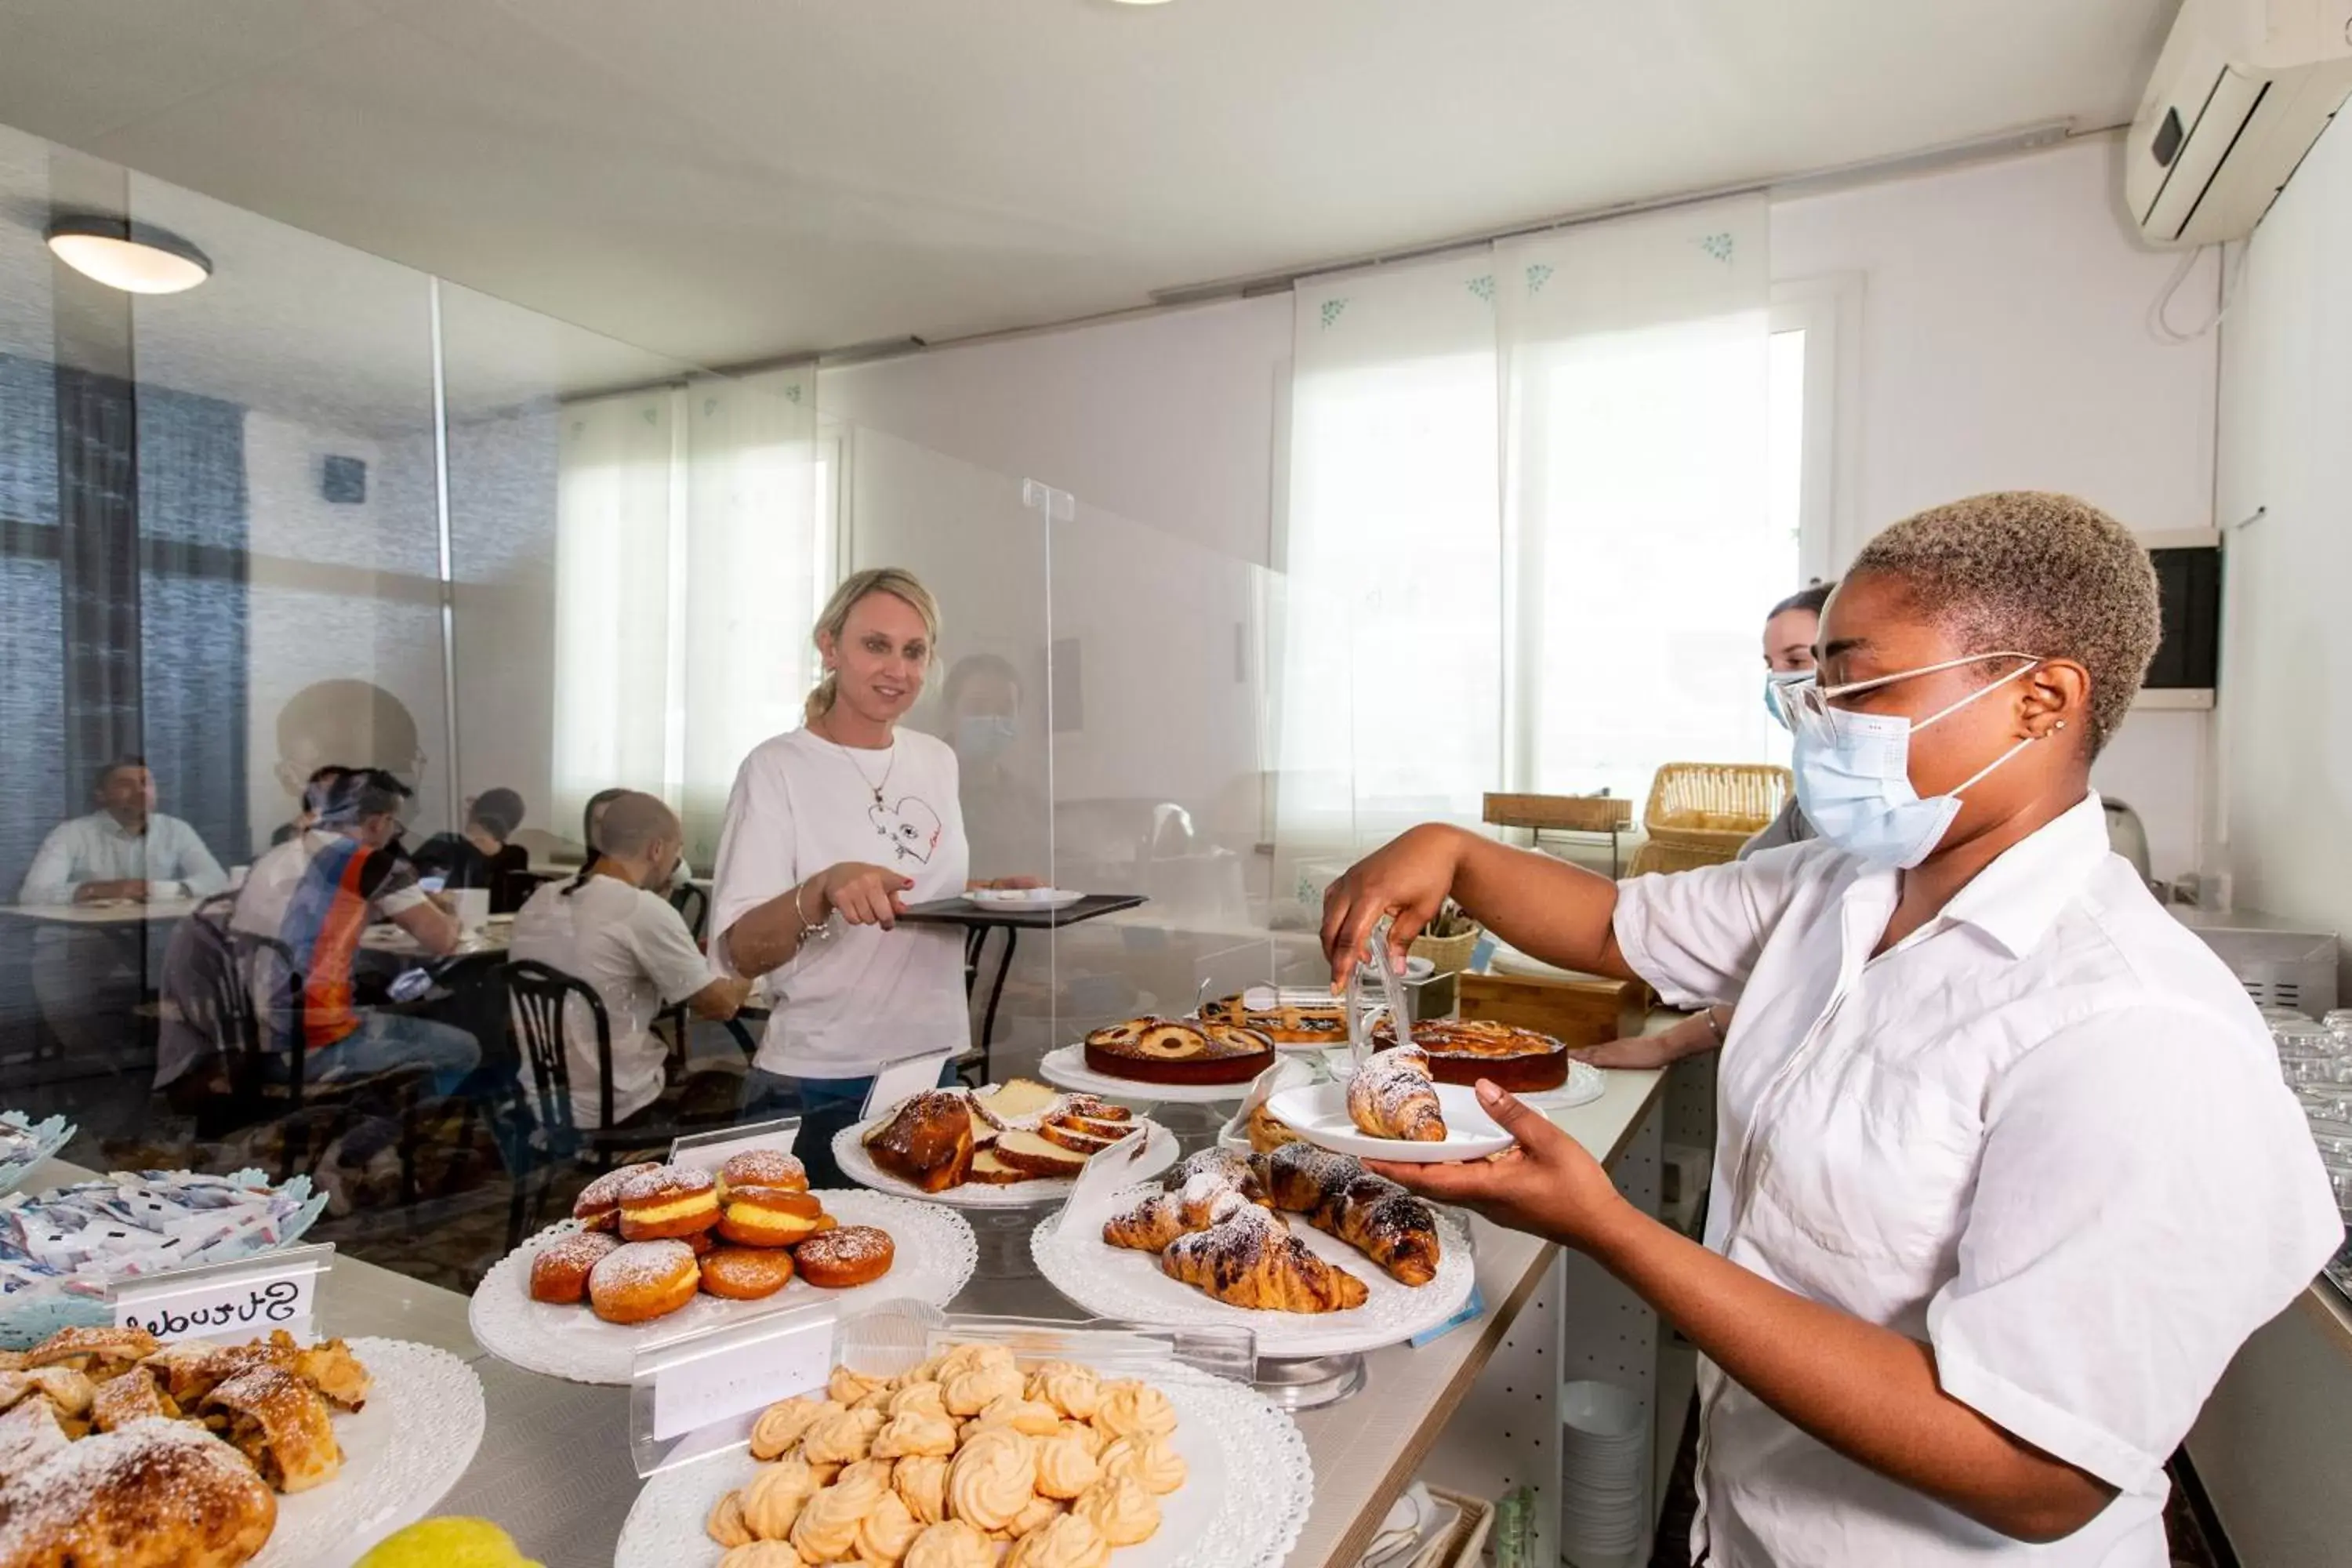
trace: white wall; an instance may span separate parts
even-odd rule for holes
[[[1246,562],[1267,560],[1278,412],[1286,402],[1292,335],[1290,297],[1286,294],[1156,314],[822,372],[817,395],[824,416],[879,430],[1016,481],[1033,478],[1074,493],[1081,506],[1100,508]]]
[[[2216,730],[2217,811],[2242,905],[2352,928],[2352,618],[2346,615],[2352,557],[2352,306],[2343,284],[2352,274],[2352,121],[2339,120],[2309,155],[2246,248],[2244,269],[2222,333],[2219,506],[2225,527],[2266,508],[2260,521],[2227,535],[2224,671]],[[2247,1568],[2339,1561],[2352,1534],[2352,1337],[2305,1303],[2259,1332],[2222,1380],[2189,1444],[2221,1520]]]
[[[1842,393],[1842,424],[1859,449],[1843,452],[1832,561],[1841,566],[1873,531],[1921,508],[1993,489],[2047,489],[2080,494],[2142,533],[2211,527],[2217,347],[2210,337],[2186,347],[2166,347],[2148,331],[2146,316],[2178,259],[2137,247],[2117,211],[2119,141],[2103,136],[1999,162],[1775,204],[1772,232],[1776,279],[1858,277],[1863,340]],[[2129,719],[2094,772],[2098,788],[2134,805],[2147,822],[2155,874],[2166,879],[2194,868],[2204,800],[2205,715],[2142,710]],[[2200,263],[2172,306],[2175,321],[2192,325],[2212,310],[2211,268]]]
[[[2210,527],[2216,346],[2163,347],[2145,321],[2175,261],[2137,248],[2116,213],[2116,142],[2098,137],[2026,156],[1775,203],[1772,235],[1776,279],[1843,279],[1858,298],[1859,342],[1842,345],[1848,363],[1831,563],[1839,564],[1874,530],[1924,506],[1994,488],[2050,488],[2080,493],[2143,532]],[[823,374],[819,399],[828,416],[882,430],[1015,480],[1034,476],[1076,492],[1080,501],[1241,561],[1266,562],[1279,503],[1291,328],[1289,297],[1274,296],[952,349]],[[2158,876],[2192,869],[2204,805],[2204,715],[2137,712],[2095,772],[2100,788],[2136,805],[2147,822]],[[2212,305],[2211,269],[2201,268],[2182,289],[2173,318],[2192,322]]]

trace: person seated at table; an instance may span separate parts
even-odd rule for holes
[[[666,1047],[652,1026],[665,1006],[683,1005],[702,1019],[733,1018],[750,991],[748,980],[715,974],[679,914],[660,894],[683,850],[683,829],[667,804],[648,794],[620,792],[604,802],[596,832],[599,850],[593,866],[576,879],[540,887],[517,915],[509,957],[539,963],[590,984],[603,1000],[610,1027],[614,1123],[621,1126],[653,1105],[664,1089]],[[575,1127],[602,1127],[600,1068],[593,1021],[583,1007],[567,1010],[565,1031],[572,1114]]]
[[[273,830],[270,842],[272,847],[284,843],[308,829],[315,824],[328,787],[335,779],[352,770],[344,764],[329,763],[313,770],[304,783],[295,816]]]
[[[95,811],[60,824],[46,837],[17,890],[20,904],[70,907],[113,900],[146,902],[206,897],[226,888],[227,878],[191,824],[159,811],[153,776],[140,756],[123,756],[103,766],[93,780]],[[127,911],[120,926],[45,922],[34,935],[31,969],[35,998],[52,1034],[68,1056],[87,1058],[122,1047],[136,1038],[133,1013],[145,998],[149,925],[139,911]]]
[[[445,891],[480,889],[488,890],[491,913],[514,913],[529,895],[529,852],[509,841],[526,816],[523,799],[514,790],[498,786],[467,800],[466,825],[460,832],[436,834],[415,850],[413,861],[420,879],[439,876]]]
[[[285,975],[265,972],[257,986],[256,1005],[268,1021],[277,1049],[308,1051],[306,1076],[313,1082],[407,1068],[429,1069],[437,1094],[451,1094],[479,1063],[480,1047],[467,1032],[431,1019],[358,1005],[354,972],[363,933],[377,920],[396,924],[427,954],[443,957],[457,950],[461,935],[457,921],[419,888],[414,871],[388,850],[401,830],[400,814],[413,792],[383,770],[362,767],[330,783],[316,820],[309,830],[268,852],[253,867],[232,910],[231,929],[274,939],[287,946],[302,987],[299,1016]]]
[[[144,900],[205,897],[226,888],[228,878],[191,824],[156,810],[157,788],[143,758],[125,755],[100,769],[92,790],[97,810],[60,825],[48,834],[30,865],[18,892],[20,904],[52,905],[120,900]]]

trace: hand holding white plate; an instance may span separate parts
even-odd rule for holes
[[[1482,1159],[1512,1147],[1515,1140],[1482,1109],[1473,1088],[1446,1084],[1434,1085],[1448,1132],[1444,1141],[1422,1142],[1374,1137],[1359,1131],[1349,1113],[1345,1084],[1326,1082],[1279,1090],[1267,1101],[1266,1111],[1308,1142],[1321,1147],[1363,1158],[1402,1163],[1433,1163]]]
[[[1082,891],[1050,888],[978,888],[969,890],[965,896],[972,903],[1015,909],[1059,909],[1074,904],[1086,896]]]

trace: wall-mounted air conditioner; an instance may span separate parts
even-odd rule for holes
[[[2126,204],[2147,243],[2167,248],[2241,238],[2252,231],[2352,89],[2352,0],[2185,0],[2128,135],[2125,183]]]

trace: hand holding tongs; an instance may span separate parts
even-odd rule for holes
[[[1390,939],[1391,922],[1385,919],[1376,925],[1368,942],[1373,956],[1369,963],[1360,958],[1349,970],[1346,998],[1351,1067],[1360,1068],[1374,1049],[1366,1022],[1368,1008],[1362,991],[1364,970],[1375,967],[1381,990],[1381,1004],[1390,1019],[1396,1047],[1411,1046],[1410,1011],[1402,979],[1393,964]]]

